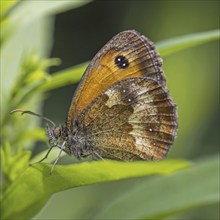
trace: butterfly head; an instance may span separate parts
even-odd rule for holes
[[[65,127],[60,126],[51,128],[51,126],[50,128],[48,124],[46,127],[46,134],[49,140],[49,144],[52,146],[56,146],[60,148],[61,148],[62,144],[65,140],[65,136],[67,136],[66,132],[64,128]]]

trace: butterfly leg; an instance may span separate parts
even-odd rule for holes
[[[34,164],[40,163],[46,159],[47,159],[47,158],[53,147],[54,147],[56,146],[51,146],[44,157],[40,160],[36,162],[32,163],[31,164],[31,165]]]
[[[93,156],[97,159],[105,160],[103,159],[105,158],[101,157],[101,155],[99,155],[95,150],[93,153]]]
[[[56,159],[53,164],[50,170],[50,175],[51,175],[56,164],[60,158],[61,156],[62,151],[66,148],[64,147],[66,142],[64,141],[61,147],[60,146],[60,151],[57,158]]]

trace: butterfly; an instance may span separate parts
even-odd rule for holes
[[[89,156],[99,159],[109,159],[126,161],[139,160],[160,160],[166,155],[174,141],[176,135],[177,125],[177,111],[176,105],[173,101],[166,86],[166,81],[164,73],[162,69],[162,60],[156,51],[153,43],[146,37],[134,30],[128,30],[119,33],[115,36],[97,53],[88,66],[77,89],[76,90],[70,107],[65,126],[51,127],[47,126],[46,131],[51,147],[46,157],[54,146],[60,147],[60,153],[54,164],[55,165],[59,158],[62,151],[79,159]]]

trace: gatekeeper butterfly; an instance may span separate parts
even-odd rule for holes
[[[127,161],[136,160],[160,160],[166,155],[175,138],[177,127],[177,119],[176,106],[169,94],[166,84],[164,73],[162,69],[162,60],[159,55],[155,50],[154,44],[147,38],[134,30],[130,30],[119,33],[114,37],[97,53],[88,66],[74,95],[69,111],[65,126],[51,127],[47,126],[47,134],[51,147],[46,156],[41,161],[46,158],[52,148],[56,146],[60,148],[60,155],[62,151],[79,159],[89,156],[99,159],[107,158],[110,159]],[[38,114],[26,111],[21,111],[24,113]],[[52,169],[58,160],[59,155],[53,165]]]

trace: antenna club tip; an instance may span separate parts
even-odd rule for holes
[[[55,123],[51,120],[49,118],[45,117],[44,116],[28,110],[17,109],[13,110],[9,113],[12,114],[16,112],[20,112],[22,114],[20,115],[27,114],[32,115],[43,119],[49,122],[54,126],[55,126]]]
[[[26,111],[25,110],[19,109],[15,109],[11,111],[10,110],[10,114],[17,113],[15,112],[20,112],[22,116]]]

